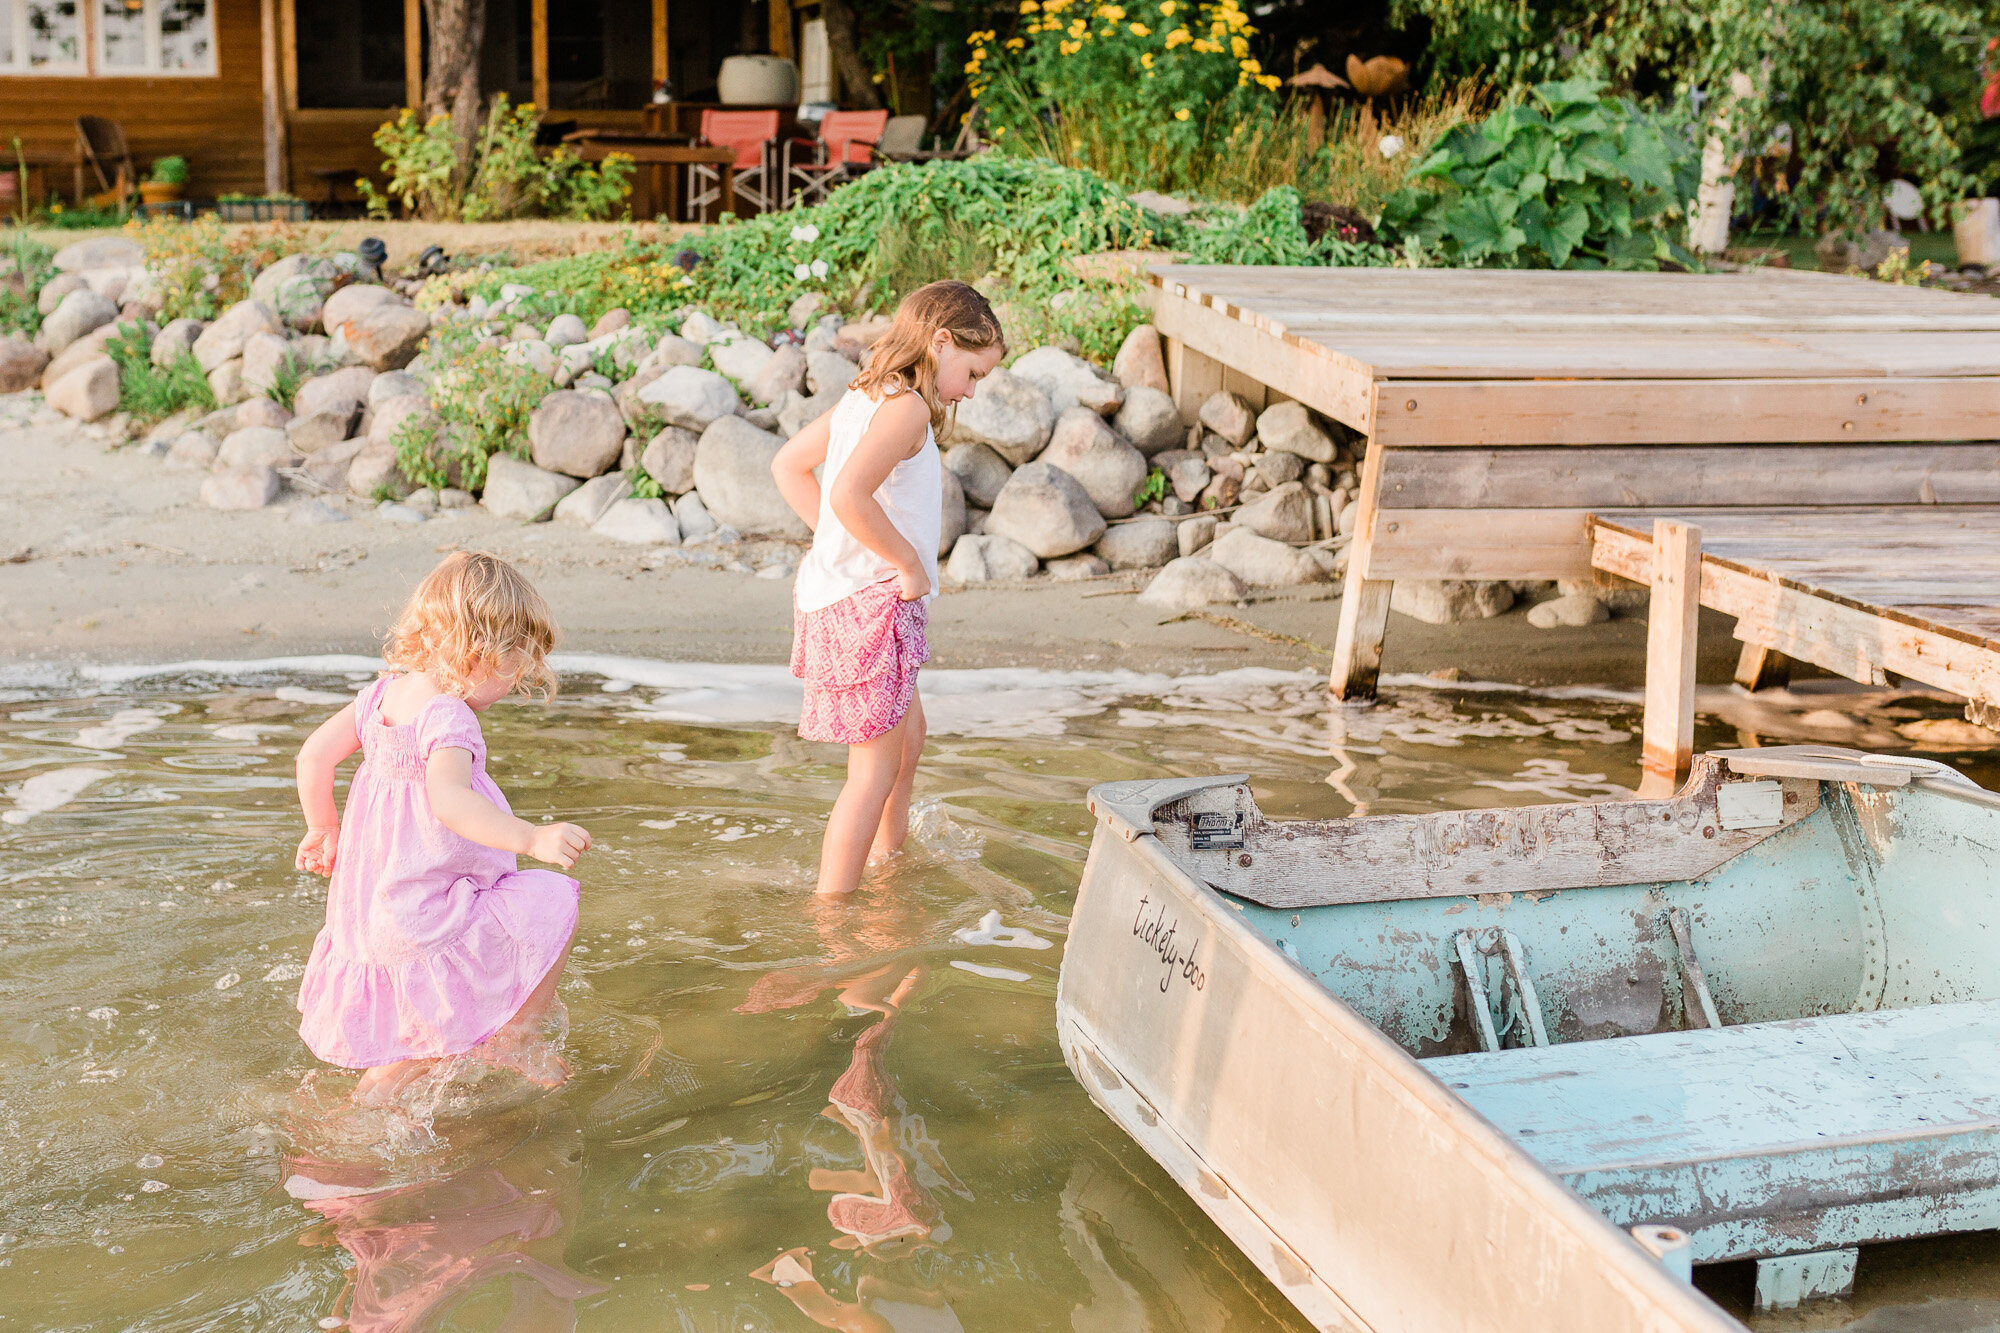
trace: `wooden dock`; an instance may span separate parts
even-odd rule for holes
[[[1338,698],[1372,696],[1394,580],[1632,577],[1670,594],[1655,613],[1649,657],[1664,671],[1688,670],[1696,604],[1737,613],[1753,679],[1769,677],[1778,652],[1868,681],[1898,675],[1966,695],[1976,719],[2000,704],[2000,552],[2000,423],[2000,300],[1785,269],[1711,275],[1556,272],[1160,266],[1150,271],[1176,399],[1189,415],[1217,388],[1242,393],[1256,407],[1291,397],[1369,437],[1330,684]],[[1649,769],[1684,766],[1689,720],[1649,726]],[[1677,521],[1660,548],[1651,525],[1661,516]],[[1673,712],[1692,708],[1690,688],[1671,691]]]

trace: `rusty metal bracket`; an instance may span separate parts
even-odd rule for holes
[[[1089,810],[1127,842],[1154,833],[1153,815],[1160,807],[1212,789],[1246,785],[1250,779],[1247,773],[1195,778],[1142,780],[1105,783],[1091,788],[1087,800]]]

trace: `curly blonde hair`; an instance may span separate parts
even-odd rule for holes
[[[911,292],[899,305],[890,328],[872,347],[867,366],[849,386],[879,400],[885,389],[917,390],[929,408],[933,431],[942,435],[947,417],[938,400],[937,386],[938,365],[932,346],[937,331],[945,330],[959,349],[974,352],[1005,345],[1001,325],[986,298],[972,286],[954,279],[930,283]]]
[[[428,672],[445,692],[464,698],[483,669],[491,670],[514,654],[524,659],[516,691],[551,699],[557,691],[557,680],[546,660],[558,637],[546,602],[524,576],[499,557],[483,552],[456,552],[446,557],[418,586],[385,640],[384,659],[402,670]]]

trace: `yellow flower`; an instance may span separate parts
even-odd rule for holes
[[[1125,16],[1125,11],[1121,6],[1115,5],[1101,6],[1097,11],[1097,16],[1111,23],[1120,22]]]
[[[963,72],[967,74],[974,74],[978,72],[980,68],[980,63],[976,60],[965,63],[963,67]]]
[[[1018,37],[1008,39],[1005,45],[1006,50],[1017,51],[1022,50],[1025,44],[1024,39]]]
[[[1159,6],[1159,13],[1163,16],[1171,17],[1176,11],[1178,7],[1176,0],[1164,0]]]
[[[1178,121],[1186,121],[1190,118],[1191,112],[1186,108],[1180,108],[1174,114],[1174,118]]]
[[[1140,62],[1143,69],[1150,71],[1153,67],[1154,61],[1154,54],[1150,52],[1142,53]]]
[[[1071,22],[1068,28],[1068,35],[1074,39],[1081,39],[1087,34],[1087,23],[1081,16]]]
[[[1166,49],[1172,49],[1193,40],[1191,34],[1184,26],[1169,33],[1165,41]]]
[[[1254,59],[1244,59],[1239,62],[1239,67],[1247,73],[1253,75],[1261,73],[1261,63]]]
[[[1135,36],[1143,38],[1150,35],[1152,29],[1141,23],[1134,22],[1128,25],[1130,32]]]
[[[1081,41],[1066,40],[1059,43],[1059,52],[1064,55],[1074,54],[1081,50]]]
[[[1240,60],[1248,56],[1248,42],[1243,38],[1239,36],[1231,38],[1231,49],[1234,56]]]
[[[1022,0],[1019,9],[1019,13],[1024,14],[1029,14],[1037,12],[1040,8],[1038,0]]]
[[[1271,75],[1260,76],[1256,81],[1268,90],[1275,91],[1281,86],[1281,81],[1277,76]]]

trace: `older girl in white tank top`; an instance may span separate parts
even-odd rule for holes
[[[985,298],[963,282],[929,283],[904,299],[890,328],[838,405],[786,443],[771,466],[781,493],[816,535],[795,584],[795,638],[791,669],[805,684],[800,736],[849,745],[848,777],[828,819],[816,892],[837,896],[855,890],[869,861],[898,851],[907,836],[910,795],[925,736],[916,672],[928,656],[927,605],[936,592],[943,480],[935,433],[947,408],[970,395],[977,381],[996,367],[1004,351],[999,324]]]

